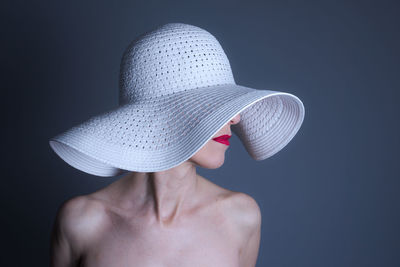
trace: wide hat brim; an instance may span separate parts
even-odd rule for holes
[[[90,174],[106,177],[118,175],[128,171],[145,172],[154,172],[166,170],[175,167],[189,159],[207,143],[223,126],[240,113],[241,119],[239,123],[232,126],[232,130],[239,138],[252,158],[256,160],[262,160],[272,156],[288,144],[297,133],[303,121],[305,112],[303,103],[299,98],[291,94],[277,91],[256,89],[234,84],[227,84],[183,91],[172,94],[121,105],[114,109],[93,117],[82,123],[52,138],[49,142],[52,149],[66,162],[75,168]]]

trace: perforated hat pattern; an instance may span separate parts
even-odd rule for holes
[[[228,122],[240,112],[241,122],[232,126],[232,130],[240,139],[251,157],[257,160],[266,159],[281,150],[295,135],[303,122],[305,108],[299,98],[291,94],[272,90],[260,90],[235,84],[229,61],[220,44],[214,36],[199,27],[181,23],[168,23],[139,37],[131,42],[123,54],[120,67],[119,96],[119,106],[92,118],[58,135],[50,140],[50,145],[57,154],[70,165],[82,171],[99,176],[113,176],[128,171],[152,172],[165,170],[176,166],[189,159]]]
[[[159,97],[174,93],[198,88],[223,84],[235,84],[229,61],[221,46],[214,36],[199,27],[184,24],[174,23],[169,23],[147,34],[135,42],[132,42],[125,51],[121,61],[120,76],[120,103],[124,103]]]

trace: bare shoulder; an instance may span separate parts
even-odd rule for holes
[[[229,221],[233,222],[239,227],[243,230],[249,229],[250,231],[260,226],[261,222],[261,213],[260,208],[258,204],[254,198],[247,194],[242,192],[232,191],[221,187],[212,182],[207,179],[203,178],[202,182],[207,186],[205,191],[207,191],[210,195],[206,198],[211,199],[215,199],[217,200],[219,212],[221,212],[227,216]]]
[[[99,201],[88,196],[76,196],[62,203],[58,210],[54,226],[54,233],[56,237],[62,238],[69,243],[70,246],[78,250],[84,249],[84,246],[93,241],[99,233],[105,226],[107,222],[107,216],[105,206]]]
[[[238,227],[240,227],[242,231],[251,232],[260,227],[261,223],[261,213],[260,208],[258,204],[255,199],[246,193],[233,191],[229,191],[226,196],[224,202],[224,208],[229,215],[232,221],[236,223]]]
[[[261,211],[255,199],[247,194],[240,192],[232,192],[228,198],[226,205],[229,213],[228,213],[231,218],[233,230],[232,235],[236,237],[238,242],[240,266],[256,266],[261,236]]]

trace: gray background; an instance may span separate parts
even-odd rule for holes
[[[77,195],[90,193],[111,183],[117,178],[100,178],[83,173],[67,165],[49,147],[47,139],[94,115],[117,106],[119,65],[123,50],[138,35],[168,22],[182,22],[205,28],[218,39],[228,56],[237,83],[259,89],[269,89],[293,93],[303,101],[306,109],[305,120],[299,132],[285,148],[267,160],[256,162],[249,157],[237,137],[233,137],[224,166],[216,170],[199,170],[200,174],[228,189],[244,192],[254,197],[261,207],[263,218],[261,244],[257,266],[400,266],[399,165],[399,5],[394,1],[147,1],[49,1],[6,1],[1,3],[2,47],[1,56],[3,125],[2,130],[2,181],[0,196],[2,205],[2,237],[1,266],[44,266],[48,265],[49,235],[58,206],[65,200]]]

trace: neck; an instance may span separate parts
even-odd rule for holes
[[[140,204],[140,208],[149,208],[153,213],[158,223],[162,225],[170,224],[178,218],[184,208],[189,206],[197,189],[198,179],[195,165],[187,161],[180,165],[171,169],[164,171],[148,173],[133,172],[122,178],[124,181],[122,182],[124,194],[129,201],[136,201],[135,206]]]

